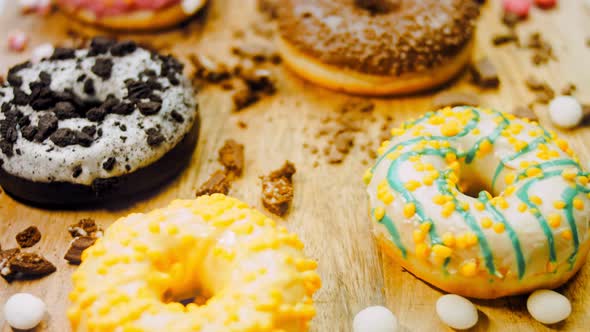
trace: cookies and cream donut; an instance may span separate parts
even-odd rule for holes
[[[57,4],[66,12],[82,21],[108,28],[122,30],[151,30],[164,28],[176,25],[187,19],[193,15],[206,4],[206,0],[159,0],[155,1],[151,0],[56,0]]]
[[[385,252],[416,276],[446,291],[475,298],[494,298],[531,291],[540,288],[554,288],[560,286],[576,273],[585,261],[589,248],[590,195],[589,174],[583,170],[567,142],[533,122],[496,111],[467,107],[455,107],[429,113],[392,131],[393,137],[382,144],[376,164],[365,174],[375,235]]]
[[[168,207],[145,214],[132,214],[115,222],[92,247],[83,252],[81,265],[73,275],[74,287],[70,295],[71,305],[67,313],[74,332],[95,331],[207,331],[214,332],[236,331],[279,331],[292,332],[307,331],[309,322],[315,313],[312,297],[322,282],[316,272],[317,263],[305,257],[302,243],[296,236],[244,203],[220,194],[202,196],[195,200],[174,201]],[[194,302],[185,305],[181,303],[193,298]]]
[[[179,173],[190,160],[197,141],[199,126],[198,110],[192,87],[182,73],[183,65],[170,56],[162,56],[139,47],[133,42],[118,42],[96,37],[89,48],[80,50],[57,48],[51,57],[36,64],[28,62],[12,67],[7,76],[7,83],[0,88],[0,184],[6,192],[22,200],[42,204],[67,205],[121,197],[139,193],[161,184]]]
[[[480,12],[474,0],[429,0],[425,1],[391,0],[285,0],[279,12],[280,37],[278,43],[282,58],[289,67],[304,78],[325,87],[354,94],[379,95],[410,93],[430,88],[447,81],[459,72],[470,59],[474,32],[474,22]]]

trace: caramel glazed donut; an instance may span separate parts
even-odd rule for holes
[[[426,0],[422,1],[398,0],[285,0],[279,12],[280,37],[278,43],[283,60],[291,69],[309,81],[328,88],[355,94],[372,95],[385,95],[417,92],[442,84],[457,74],[470,59],[473,41],[475,19],[479,14],[479,6],[472,0]]]
[[[111,29],[122,30],[154,30],[174,26],[189,18],[197,12],[206,4],[206,0],[160,0],[156,1],[146,0],[55,0],[60,8],[70,15],[82,21]]]
[[[445,291],[476,298],[494,298],[528,292],[540,288],[555,288],[564,283],[578,271],[585,261],[589,248],[589,219],[590,201],[589,174],[583,171],[568,143],[535,123],[496,111],[466,107],[455,107],[428,114],[393,131],[392,140],[383,142],[376,165],[367,171],[364,179],[367,184],[375,234],[381,246],[391,257],[416,276]],[[474,198],[466,194],[480,188],[490,188]]]
[[[194,200],[174,201],[168,207],[145,214],[133,214],[114,223],[92,247],[83,252],[81,265],[73,275],[74,288],[70,295],[72,304],[67,313],[74,332],[95,331],[153,331],[266,332],[290,332],[307,331],[309,321],[315,314],[312,296],[322,283],[316,271],[317,263],[304,257],[302,241],[282,227],[277,227],[274,221],[237,200],[220,194],[215,194]],[[178,302],[196,296],[207,299],[184,305]]]
[[[7,83],[0,88],[0,184],[6,192],[19,199],[36,204],[68,206],[130,197],[159,186],[178,174],[190,161],[197,142],[199,129],[199,115],[192,85],[182,73],[183,65],[173,58],[148,51],[129,41],[118,42],[101,37],[93,39],[89,49],[80,50],[57,48],[51,57],[35,64],[27,62],[11,68],[7,76]]]

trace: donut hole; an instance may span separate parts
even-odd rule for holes
[[[479,198],[481,192],[487,192],[492,193],[492,187],[482,179],[478,177],[468,178],[464,177],[459,180],[459,187],[464,195],[474,198]]]

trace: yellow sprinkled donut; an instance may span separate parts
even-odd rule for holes
[[[392,131],[393,139],[382,144],[376,164],[365,173],[375,234],[382,248],[394,259],[416,276],[446,291],[476,298],[494,298],[531,291],[538,288],[552,288],[560,286],[576,273],[585,261],[589,248],[590,195],[589,174],[583,171],[567,142],[535,123],[496,111],[467,107],[455,107],[429,113]]]
[[[73,276],[74,289],[70,295],[72,304],[67,313],[74,331],[119,331],[123,332],[152,331],[307,331],[310,319],[316,314],[311,297],[320,286],[321,280],[315,271],[317,262],[305,258],[302,251],[303,245],[296,236],[238,200],[217,194],[201,197],[195,200],[175,201],[168,207],[145,214],[132,214],[114,223],[97,243],[83,253],[82,264]],[[179,302],[199,294],[203,299],[185,306]]]

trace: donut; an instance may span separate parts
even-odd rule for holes
[[[129,41],[117,42],[99,37],[93,40],[89,48],[79,50],[59,48],[48,58],[36,63],[26,62],[9,69],[6,84],[0,87],[0,184],[6,192],[18,199],[40,205],[70,206],[119,199],[138,195],[162,184],[178,174],[188,163],[197,143],[199,128],[199,116],[193,90],[188,79],[182,75],[183,65],[174,58],[146,50]]]
[[[566,141],[535,123],[497,111],[470,107],[454,107],[432,112],[392,130],[393,137],[381,145],[376,163],[365,174],[373,228],[377,241],[384,252],[417,277],[445,291],[473,298],[494,298],[529,292],[542,288],[554,288],[563,284],[577,272],[585,261],[590,245],[589,237],[590,203],[589,173],[585,172]]]
[[[450,80],[469,62],[474,38],[474,22],[479,14],[479,6],[472,0],[430,0],[418,1],[400,0],[285,0],[279,12],[279,29],[278,48],[284,61],[295,73],[312,82],[330,89],[354,94],[375,95],[407,94],[431,88]]]
[[[155,30],[170,27],[178,24],[186,20],[196,13],[206,4],[206,0],[161,0],[155,1],[139,0],[56,0],[58,6],[66,13],[83,22],[115,30]]]
[[[220,194],[202,196],[195,200],[180,200],[172,202],[169,206],[146,214],[134,214],[116,221],[97,242],[82,254],[82,263],[73,275],[73,290],[70,294],[71,305],[67,312],[73,331],[211,331],[284,331],[288,332],[307,331],[309,322],[315,313],[312,296],[322,283],[316,271],[317,263],[305,257],[302,250],[303,244],[296,236],[244,203]]]

